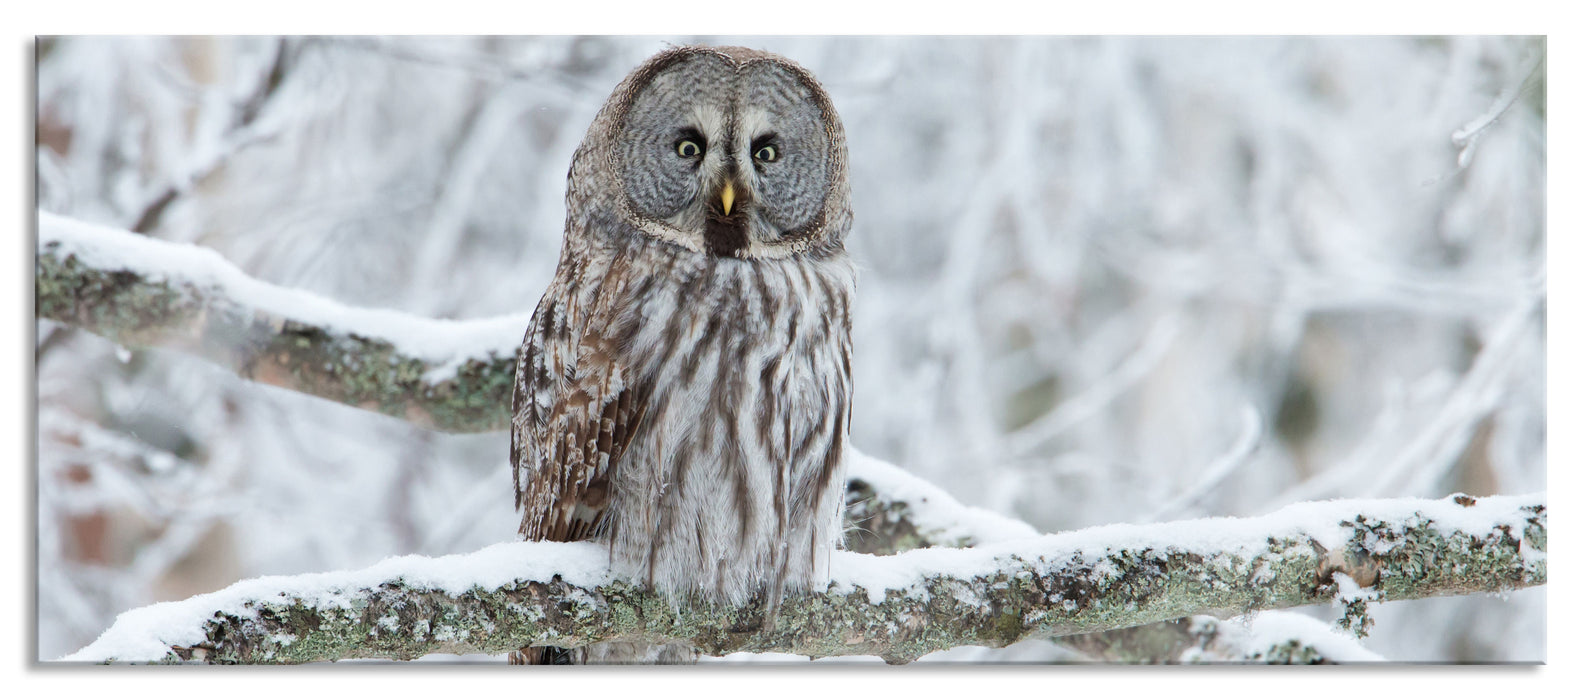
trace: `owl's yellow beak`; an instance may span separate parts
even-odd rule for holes
[[[735,194],[733,185],[728,179],[720,193],[720,197],[723,213],[728,216],[730,214],[735,198]]]

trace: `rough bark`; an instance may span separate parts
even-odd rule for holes
[[[79,327],[127,347],[171,349],[204,359],[253,381],[300,392],[402,419],[420,427],[449,432],[479,432],[505,429],[508,424],[515,355],[486,352],[460,362],[454,373],[439,381],[429,378],[440,363],[411,355],[371,333],[329,328],[228,297],[219,287],[170,275],[154,276],[126,267],[89,265],[41,231],[35,270],[36,316]],[[184,247],[149,239],[137,244],[154,254]],[[447,332],[435,322],[434,333]]]
[[[430,653],[501,653],[528,645],[576,646],[607,640],[684,640],[711,654],[774,651],[813,656],[870,654],[899,664],[933,651],[969,644],[999,647],[1033,636],[1056,637],[1125,628],[1201,614],[1222,615],[1327,602],[1342,592],[1336,574],[1344,573],[1380,601],[1510,590],[1546,582],[1547,517],[1541,498],[1482,505],[1463,496],[1430,503],[1407,516],[1384,521],[1364,514],[1355,501],[1302,505],[1322,509],[1334,526],[1292,531],[1218,548],[1176,538],[1185,529],[1174,523],[1132,528],[1105,547],[1105,531],[1070,533],[992,545],[993,568],[974,573],[986,550],[919,550],[882,558],[841,552],[834,583],[828,591],[785,600],[775,626],[766,632],[759,605],[730,608],[696,603],[677,606],[624,582],[578,588],[556,577],[452,594],[394,579],[376,586],[334,590],[329,602],[307,603],[289,592],[214,611],[202,624],[203,639],[175,640],[162,662],[295,663],[353,658],[411,659]],[[887,586],[882,601],[872,601],[856,572],[874,566],[919,573],[901,588]],[[1245,531],[1279,532],[1289,523],[1278,513],[1260,518],[1215,521]],[[1465,529],[1454,524],[1476,521],[1488,526]],[[1466,518],[1461,507],[1490,517]],[[80,661],[95,653],[92,645],[77,656]],[[1319,541],[1345,544],[1328,550]],[[116,638],[114,627],[101,640]]]
[[[1051,641],[1091,660],[1112,663],[1145,664],[1198,663],[1321,664],[1377,660],[1354,643],[1338,645],[1349,654],[1338,654],[1324,638],[1336,635],[1324,630],[1315,635],[1289,629],[1274,642],[1252,637],[1238,625],[1205,614],[1131,627],[1058,637]],[[890,489],[870,483],[884,476],[874,464],[859,464],[848,482],[844,547],[855,552],[883,555],[930,547],[972,547],[1017,536],[1018,527],[991,528],[999,537],[984,533],[964,532],[960,525],[968,508],[942,492],[929,497],[935,512],[921,512],[912,506],[917,494],[900,497]],[[1268,619],[1261,615],[1254,623]]]

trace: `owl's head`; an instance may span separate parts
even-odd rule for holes
[[[571,174],[571,191],[587,184],[604,196],[584,202],[588,206],[615,206],[615,214],[644,234],[717,257],[773,258],[841,246],[850,221],[844,131],[827,95],[809,72],[781,56],[737,47],[680,47],[656,55],[629,75],[609,98],[578,153]]]

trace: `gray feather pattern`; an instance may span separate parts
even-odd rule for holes
[[[622,82],[595,120],[573,161],[568,185],[566,238],[555,279],[536,309],[519,357],[512,429],[512,458],[524,537],[531,539],[606,541],[615,572],[680,600],[690,597],[739,604],[762,595],[771,613],[784,591],[803,590],[827,578],[829,555],[838,542],[851,397],[851,307],[857,273],[842,246],[851,224],[843,129],[824,92],[807,72],[778,56],[739,48],[685,47],[654,56]],[[686,660],[685,648],[603,645],[571,655],[573,662]],[[691,161],[676,153],[672,140],[680,132],[707,141],[707,152]],[[737,232],[732,247],[704,240],[724,227]],[[718,192],[732,182],[739,202],[726,213]],[[779,159],[755,159],[755,145],[773,140]]]

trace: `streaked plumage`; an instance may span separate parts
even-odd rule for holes
[[[519,354],[511,449],[522,534],[528,539],[605,541],[616,572],[680,600],[689,596],[740,604],[762,594],[772,611],[784,591],[802,589],[827,577],[828,556],[839,538],[851,391],[850,305],[856,273],[842,246],[851,224],[843,129],[827,97],[810,74],[779,56],[738,48],[684,47],[654,56],[625,79],[603,107],[574,158],[568,181],[566,237],[555,279],[539,303]],[[613,644],[569,656],[575,661],[691,659],[685,649]]]

